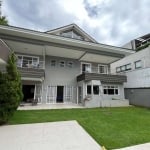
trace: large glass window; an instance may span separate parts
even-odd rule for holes
[[[17,65],[18,67],[31,68],[35,68],[39,67],[39,57],[30,56],[22,55],[18,55],[17,58]]]
[[[91,64],[86,63],[82,63],[82,73],[91,72]]]
[[[87,85],[87,94],[91,94],[92,93],[91,90],[91,85]]]
[[[135,69],[141,68],[142,66],[142,61],[140,60],[138,61],[136,61],[135,64]]]
[[[118,95],[119,93],[119,91],[118,86],[106,85],[107,86],[103,86],[103,93],[107,95]]]
[[[99,86],[97,85],[93,85],[93,94],[95,95],[99,95]]]

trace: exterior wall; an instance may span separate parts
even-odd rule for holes
[[[108,108],[110,106],[110,102],[107,102],[113,99],[117,99],[112,105],[116,102],[124,99],[124,95],[123,86],[122,84],[116,84],[119,86],[119,95],[104,95],[103,92],[102,85],[100,80],[93,80],[88,82],[86,81],[77,82],[77,80],[76,79],[79,74],[81,74],[81,62],[80,62],[76,60],[64,58],[48,56],[46,56],[45,61],[45,78],[43,82],[42,83],[41,90],[42,96],[37,98],[39,98],[39,103],[41,103],[41,99],[42,99],[42,103],[47,103],[47,94],[48,86],[55,86],[55,91],[58,85],[59,86],[69,86],[73,87],[73,95],[72,102],[75,103],[76,103],[80,100],[77,100],[78,95],[77,94],[78,90],[77,92],[79,85],[82,89],[81,94],[81,104],[85,106],[86,107],[95,107],[106,106],[107,104]],[[90,97],[90,100],[87,100],[85,101],[87,95],[86,90],[87,90],[86,87],[87,84],[95,85],[99,85],[100,89],[100,94],[98,95],[93,95],[93,93]],[[65,67],[60,67],[59,64],[60,61],[64,61],[65,63]],[[70,69],[67,65],[68,62],[73,62],[73,67],[71,68]],[[51,60],[56,60],[56,66],[51,66]],[[96,63],[92,63],[90,64],[94,67],[96,67],[99,65]],[[117,85],[113,83],[112,83],[108,84],[111,85]],[[41,60],[42,58],[43,60],[42,56],[39,56]],[[106,102],[103,102],[104,99]],[[118,106],[119,104],[115,105]]]
[[[150,108],[150,88],[126,88],[125,91],[125,96],[128,100],[129,99],[130,104],[133,105],[148,107]]]
[[[131,66],[132,70],[135,70],[134,62],[140,60],[142,61],[142,67],[145,68],[150,67],[150,58],[149,60],[150,56],[150,45],[149,47],[145,49],[130,55],[118,61],[111,64],[111,73],[116,73],[116,67],[122,66],[127,64],[131,63]]]
[[[82,81],[78,83],[78,86],[82,86],[83,90],[82,96],[83,100],[82,98],[82,104],[83,106],[91,108],[92,107],[112,107],[127,106],[129,105],[129,101],[124,99],[124,91],[123,84],[110,84],[113,85],[118,85],[119,87],[119,94],[117,95],[107,95],[103,94],[103,84],[101,84],[100,80],[91,80],[93,81],[86,82]],[[86,91],[87,91],[86,87],[88,86],[86,85],[99,85],[99,89],[100,89],[99,95],[93,95],[95,94],[87,95]],[[111,85],[109,84],[104,84],[107,85]],[[93,94],[93,89],[92,92]]]
[[[111,72],[114,73],[116,72],[116,67],[117,67],[131,63],[131,67],[132,69],[128,71],[125,72],[125,73],[127,76],[127,81],[124,85],[125,88],[133,88],[146,87],[150,87],[150,47],[149,47],[145,49],[135,53],[136,54],[133,54],[124,58],[123,59],[116,62],[112,64],[111,65]],[[136,69],[135,70],[134,62],[140,60],[142,61],[142,68]]]
[[[77,85],[76,78],[80,73],[80,65],[79,61],[74,60],[70,59],[63,58],[53,57],[46,56],[45,69],[45,78],[43,86],[43,96],[42,94],[43,103],[46,103],[46,98],[47,86],[51,85],[52,86],[66,86],[64,85],[72,86],[74,87],[73,94],[74,92],[73,99],[75,104],[76,100],[76,93],[77,93],[76,89]],[[66,67],[68,66],[62,67],[59,66],[59,61],[63,61],[67,62],[69,61],[73,62],[73,66],[72,68]],[[56,60],[57,64],[55,67],[52,67],[50,63],[51,61],[52,60]]]
[[[107,85],[117,85],[119,88],[119,94],[117,95],[107,95],[103,94],[103,100],[124,100],[125,99],[124,94],[124,88],[123,84],[104,84]]]
[[[123,45],[122,47],[130,49],[135,49],[135,41],[133,41],[135,40],[131,41]]]
[[[100,106],[103,107],[124,107],[129,106],[129,100],[124,100],[126,99],[122,100],[102,100]]]
[[[142,68],[144,69],[140,69],[128,72],[127,74],[126,72],[127,76],[127,83],[124,84],[125,88],[139,88],[143,87],[142,88],[146,87],[150,87],[150,68]]]
[[[150,99],[149,101],[150,93],[150,45],[149,47],[142,50],[124,58],[123,59],[116,62],[111,65],[112,70],[110,71],[115,72],[116,72],[116,67],[117,67],[131,63],[132,65],[132,70],[125,72],[125,73],[127,76],[127,81],[124,85],[125,89],[125,98],[128,99],[129,99],[130,104],[139,106],[150,107]],[[142,68],[136,69],[135,70],[134,62],[140,60],[142,61]]]

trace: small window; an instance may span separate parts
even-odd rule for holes
[[[95,95],[99,95],[99,86],[97,85],[93,85],[93,94]]]
[[[125,71],[125,66],[121,66],[121,71]]]
[[[87,94],[91,94],[91,85],[87,85]]]
[[[56,60],[51,60],[51,66],[54,67],[56,66]]]
[[[65,67],[65,62],[64,61],[60,61],[59,66],[61,67]]]
[[[126,67],[126,71],[129,70],[131,70],[131,64],[127,64]]]
[[[82,73],[91,72],[91,64],[86,63],[82,63]]]
[[[137,69],[142,67],[142,63],[140,59],[139,61],[136,61],[135,64],[135,69]]]
[[[106,86],[103,86],[103,93],[107,95],[118,95],[119,93],[118,86],[114,85],[116,86],[110,85]]]
[[[121,68],[119,67],[117,67],[116,70],[117,74],[119,72],[121,72]]]
[[[99,70],[99,73],[104,74],[108,73],[107,72],[107,66],[101,65],[98,66]]]
[[[115,94],[118,95],[118,89],[116,87],[115,92]]]
[[[72,68],[73,66],[73,62],[68,62],[68,64],[67,64],[69,68]]]

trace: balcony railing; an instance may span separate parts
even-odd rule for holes
[[[43,61],[38,61],[38,62],[30,60],[23,59],[23,61],[19,60],[17,62],[17,67],[22,68],[27,68],[40,69],[45,69],[45,62]]]
[[[82,71],[82,74],[87,73],[91,73],[100,74],[104,74],[117,75],[126,75],[125,72],[117,73],[111,73],[107,67],[105,68],[104,66],[104,69],[100,69],[99,67],[90,67],[92,68],[87,68],[86,71]]]

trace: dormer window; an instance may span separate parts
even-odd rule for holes
[[[60,35],[65,37],[77,39],[81,40],[85,39],[83,37],[74,31],[72,30],[68,31],[66,31],[61,33]]]

